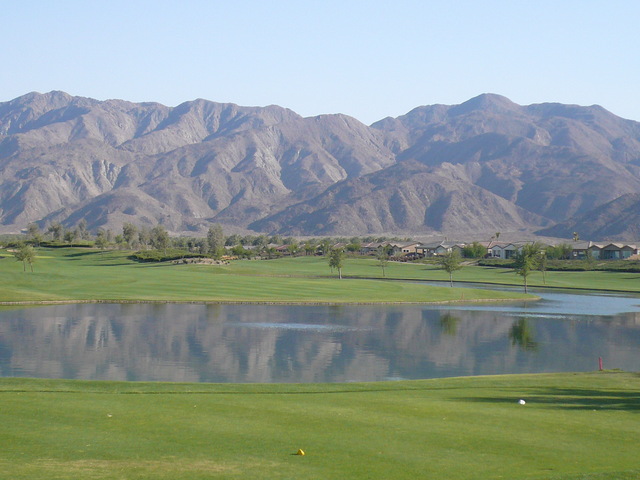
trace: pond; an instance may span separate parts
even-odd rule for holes
[[[403,305],[365,306],[277,306],[255,305],[144,304],[77,304],[0,310],[0,376],[141,381],[215,382],[339,382],[414,379],[474,375],[596,370],[601,356],[605,367],[640,372],[640,299],[618,295],[584,294],[540,290],[541,301],[493,305],[437,306]]]

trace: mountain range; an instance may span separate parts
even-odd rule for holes
[[[601,107],[548,103],[520,106],[499,95],[483,94],[459,105],[420,106],[398,118],[386,118],[368,126],[351,117],[339,114],[304,117],[280,106],[246,107],[197,99],[171,108],[157,103],[133,103],[121,100],[100,101],[55,91],[44,94],[31,93],[0,104],[0,232],[18,232],[34,221],[43,227],[55,220],[70,228],[84,218],[89,229],[108,228],[118,232],[125,221],[141,226],[163,225],[173,233],[203,234],[213,222],[222,224],[226,231],[240,230],[289,235],[363,235],[368,234],[478,236],[498,232],[514,232],[570,238],[577,230],[583,239],[635,240],[639,237],[640,175],[640,123],[615,116]]]

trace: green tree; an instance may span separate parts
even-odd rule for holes
[[[378,263],[382,270],[382,274],[384,278],[385,276],[385,270],[388,264],[389,260],[389,254],[383,249],[382,249],[377,252],[376,256]]]
[[[299,249],[300,248],[298,243],[294,241],[287,245],[287,249],[288,253],[292,256],[295,256]]]
[[[226,238],[225,245],[233,247],[241,243],[242,237],[238,234],[232,234]]]
[[[275,235],[274,235],[269,239],[269,243],[271,243],[277,245],[282,245],[283,243],[283,239],[281,235],[277,234]]]
[[[251,258],[253,254],[252,250],[246,249],[245,249],[243,245],[239,243],[231,249],[231,253],[235,256],[239,258]]]
[[[222,226],[219,224],[213,224],[209,229],[207,235],[207,239],[208,253],[218,259],[221,258],[224,253],[225,238]]]
[[[586,270],[591,270],[593,269],[595,264],[595,260],[593,252],[588,249],[585,251],[584,264]]]
[[[267,259],[271,259],[276,257],[277,255],[277,251],[275,247],[270,247],[268,246],[263,248],[264,255],[266,253]]]
[[[109,242],[108,241],[106,233],[104,230],[99,230],[96,236],[95,242],[95,246],[101,250],[103,250],[107,248]]]
[[[69,243],[70,244],[74,242],[77,236],[77,234],[76,230],[66,230],[64,234],[64,239],[65,243]]]
[[[122,226],[122,235],[125,241],[130,248],[134,245],[138,239],[138,228],[134,224],[126,222]]]
[[[346,249],[351,253],[358,253],[361,249],[361,242],[359,241],[355,241],[346,245]]]
[[[256,239],[258,237],[251,235],[246,235],[241,238],[240,242],[243,246],[247,245],[245,246],[255,245]]]
[[[316,246],[315,242],[310,241],[306,241],[304,244],[304,249],[305,255],[313,255],[316,250],[317,246]]]
[[[269,243],[269,238],[265,235],[260,235],[256,237],[255,237],[252,244],[258,248],[260,250],[261,250],[267,247]]]
[[[462,259],[457,249],[452,249],[452,250],[438,257],[437,260],[438,265],[449,274],[450,286],[453,287],[453,272],[462,269]]]
[[[542,247],[540,243],[536,242],[534,243],[525,245],[517,252],[515,256],[514,269],[517,274],[523,277],[524,289],[525,293],[528,293],[528,285],[527,281],[528,277],[532,271],[537,269],[540,258],[540,254]]]
[[[31,241],[35,246],[39,246],[43,239],[42,233],[41,233],[40,229],[36,223],[33,223],[29,224],[27,229],[27,233]]]
[[[573,247],[571,245],[567,243],[562,243],[564,244],[559,245],[560,251],[560,258],[563,259],[570,259],[573,251]]]
[[[33,263],[35,263],[36,257],[36,253],[34,248],[30,245],[24,244],[20,244],[18,248],[15,250],[14,255],[17,261],[23,262],[23,271],[26,272],[26,266],[28,263],[33,274]]]
[[[140,245],[144,247],[144,249],[148,248],[151,242],[151,231],[146,227],[142,227],[138,233],[138,238]]]
[[[203,255],[207,255],[209,251],[209,247],[208,242],[204,239],[195,242],[190,250],[194,249],[199,253]]]
[[[469,245],[465,245],[462,250],[463,252],[463,256],[467,258],[484,258],[487,254],[487,248],[476,241]]]
[[[548,259],[553,259],[557,260],[562,259],[569,259],[573,250],[572,246],[567,243],[546,247],[545,250]]]
[[[323,239],[320,244],[319,246],[322,252],[322,255],[325,256],[329,255],[329,254],[331,250],[331,243],[329,239]]]
[[[158,225],[151,230],[150,240],[152,247],[157,250],[164,250],[165,254],[170,244],[170,239],[165,227],[161,225]]]
[[[75,229],[75,231],[76,237],[82,240],[86,240],[90,239],[90,234],[88,230],[87,229],[87,222],[83,217],[78,223]]]
[[[51,234],[53,240],[57,242],[61,242],[63,240],[64,236],[64,228],[61,223],[57,222],[54,222],[49,225],[47,231],[50,235]]]
[[[344,265],[345,254],[342,249],[332,249],[329,255],[329,265],[331,269],[337,269],[339,274],[339,278],[342,279],[342,269]]]
[[[543,282],[546,286],[546,276],[545,274],[547,270],[548,265],[548,261],[546,253],[546,251],[539,253],[537,269],[542,273]]]

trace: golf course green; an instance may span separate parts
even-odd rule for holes
[[[197,384],[0,378],[0,478],[13,479],[323,479],[479,479],[628,480],[640,478],[640,374],[605,370],[601,372],[473,377],[409,381],[332,384]],[[6,303],[113,301],[315,303],[436,302],[505,301],[525,298],[523,293],[427,286],[402,280],[448,280],[447,273],[425,264],[389,264],[384,273],[374,259],[346,259],[341,281],[322,257],[289,258],[266,261],[234,261],[227,265],[137,263],[129,258],[130,252],[39,248],[33,274],[5,250],[0,252],[0,301]],[[638,291],[638,274],[599,272],[546,272],[545,283],[553,286]],[[468,266],[455,273],[454,280],[521,285],[521,279],[510,270]],[[538,271],[529,279],[529,286],[543,283]],[[11,355],[11,346],[0,344],[0,355]]]

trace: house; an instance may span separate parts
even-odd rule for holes
[[[490,258],[510,259],[514,257],[521,250],[523,246],[526,242],[505,243],[491,242],[491,243],[488,249],[488,253]]]
[[[488,247],[488,254],[490,258],[496,258],[505,259],[506,257],[505,250],[507,246],[512,244],[501,242],[491,242]]]
[[[431,257],[445,254],[451,251],[452,245],[448,244],[444,242],[439,242],[437,243],[423,244],[416,246],[416,253],[424,257]]]
[[[398,248],[401,254],[405,255],[408,254],[413,254],[417,253],[417,249],[420,245],[419,241],[413,243],[397,244],[393,244],[393,246]]]
[[[451,246],[451,251],[457,251],[460,256],[463,256],[463,251],[466,245],[467,244],[461,243],[457,244],[455,244]]]
[[[393,257],[397,257],[402,255],[402,249],[400,245],[391,243],[386,243],[384,247],[385,248],[386,248],[389,254],[389,256]]]
[[[587,250],[593,259],[600,260],[620,260],[625,259],[637,254],[638,250],[636,245],[629,245],[620,243],[598,244],[589,242],[590,244]],[[584,258],[584,252],[582,255],[578,254],[576,258]]]
[[[379,242],[372,242],[366,243],[361,245],[360,252],[361,255],[375,255],[383,248],[389,243],[385,242],[381,243]]]
[[[571,244],[572,248],[571,259],[582,259],[586,257],[587,252],[593,255],[597,251],[599,257],[599,248],[591,248],[595,245],[590,241],[578,241]]]

